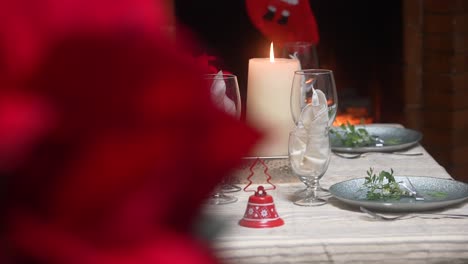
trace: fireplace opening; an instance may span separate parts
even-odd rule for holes
[[[319,0],[310,2],[316,16],[320,31],[321,40],[318,47],[320,67],[334,69],[339,99],[339,110],[335,124],[340,122],[361,123],[372,123],[379,122],[404,123],[403,109],[402,64],[403,60],[402,43],[402,1],[369,1],[365,0],[351,1],[323,1]]]
[[[382,122],[389,123],[404,123],[403,104],[402,66],[403,62],[402,45],[402,1],[382,1],[364,0],[346,1],[310,0],[310,5],[315,15],[319,29],[320,41],[317,50],[319,57],[319,67],[334,70],[339,100],[338,116],[335,125],[349,121],[354,124]],[[219,6],[219,1],[212,0],[200,1],[175,1],[175,10],[178,20],[192,30],[204,47],[195,52],[201,54],[207,53],[216,57],[218,66],[238,75],[242,101],[245,107],[247,82],[248,60],[255,57],[267,57],[270,40],[266,39],[252,24],[247,14],[244,1],[225,1],[222,8],[213,10],[213,6]]]

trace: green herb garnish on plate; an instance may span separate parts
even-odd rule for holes
[[[348,120],[346,124],[342,124],[335,128],[330,129],[330,133],[335,135],[335,139],[342,145],[346,147],[377,147],[393,145],[397,145],[401,143],[401,138],[391,138],[384,140],[375,135],[371,135],[364,127],[360,127],[350,124]]]
[[[385,140],[385,145],[396,145],[400,144],[402,140],[398,138],[393,138]]]
[[[376,142],[376,137],[372,136],[368,132],[365,128],[357,128],[351,124],[350,124],[348,120],[346,124],[342,124],[336,129],[330,129],[330,133],[334,134],[339,141],[346,147],[361,147],[373,145],[375,146]]]
[[[367,192],[366,196],[368,200],[385,200],[392,199],[396,200],[400,199],[402,195],[407,195],[407,192],[401,189],[395,179],[393,175],[393,169],[390,169],[390,172],[383,170],[377,176],[372,167],[367,171],[367,176],[363,185],[367,188]]]
[[[445,192],[438,191],[434,191],[432,192],[427,192],[426,194],[434,198],[442,199],[447,197],[448,194]]]

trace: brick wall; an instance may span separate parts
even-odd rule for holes
[[[412,0],[403,2],[404,65],[405,116],[407,127],[420,130],[424,136],[422,143],[432,156],[456,179],[468,182],[468,0]]]

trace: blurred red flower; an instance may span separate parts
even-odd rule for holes
[[[203,86],[199,77],[205,70],[183,51],[185,47],[167,38],[158,26],[164,21],[159,1],[147,0],[66,0],[1,0],[0,5],[0,129],[4,137],[0,137],[0,174],[7,190],[4,199],[2,236],[7,247],[0,251],[2,263],[97,263],[101,264],[140,263],[217,263],[207,245],[192,235],[191,227],[205,199],[217,183],[235,167],[258,139],[259,133],[221,112],[211,103],[209,90]]]

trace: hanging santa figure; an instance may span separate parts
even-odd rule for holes
[[[247,11],[253,24],[268,38],[276,44],[280,46],[287,42],[294,42],[298,41],[307,42],[311,42],[317,45],[319,41],[318,27],[313,13],[310,7],[308,0],[246,0]]]

